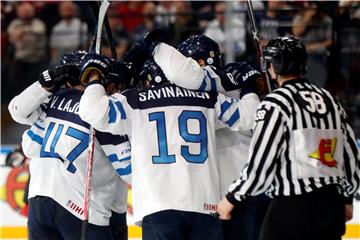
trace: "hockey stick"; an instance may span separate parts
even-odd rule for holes
[[[257,27],[256,24],[254,15],[253,8],[251,0],[247,0],[248,10],[249,17],[251,24],[252,28],[252,32],[253,38],[254,39],[257,50],[257,54],[260,65],[260,69],[263,77],[264,78],[266,83],[266,87],[269,93],[272,92],[272,91],[267,71],[266,63],[264,59],[262,47],[258,36],[259,32]]]
[[[91,188],[91,180],[93,165],[94,143],[95,145],[95,130],[91,125],[90,127],[89,145],[88,150],[88,157],[86,175],[86,186],[84,200],[84,220],[82,225],[81,236],[81,240],[86,240],[87,227],[89,220],[89,204]],[[95,51],[98,55],[100,53],[101,39],[101,33],[105,15],[108,8],[110,4],[107,0],[102,0],[99,11],[97,29],[95,47]]]
[[[117,55],[114,38],[113,37],[108,19],[106,12],[104,18],[103,22],[105,29],[107,40],[110,47],[111,52],[114,59],[117,59]],[[99,14],[99,8],[101,5],[100,1],[92,1],[88,4],[90,4],[92,11],[95,16],[98,16]],[[95,33],[91,48],[92,50],[95,46],[95,42],[97,34]]]

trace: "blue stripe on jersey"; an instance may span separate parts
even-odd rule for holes
[[[114,162],[120,162],[127,161],[131,159],[131,156],[126,157],[121,159],[118,158],[116,154],[109,154],[111,155],[107,156],[109,160],[113,163]]]
[[[108,123],[114,123],[116,119],[116,113],[114,103],[111,101],[109,101],[109,119]]]
[[[43,138],[40,136],[36,134],[31,130],[29,130],[28,129],[27,134],[30,138],[32,140],[36,142],[41,145],[43,141]]]
[[[132,169],[131,168],[131,164],[129,165],[125,168],[122,168],[116,169],[116,172],[121,176],[127,175],[131,174]]]
[[[45,128],[36,123],[32,124],[39,129],[41,130],[45,130]]]
[[[230,125],[229,126],[229,127],[233,127],[232,126],[235,122],[239,120],[240,116],[239,110],[237,108],[236,110],[233,114],[227,122],[226,120],[226,124]]]
[[[220,107],[221,107],[220,113],[220,117],[219,115],[218,119],[222,120],[224,114],[230,107],[232,103],[227,101],[226,101],[222,103]]]
[[[117,101],[116,100],[115,104],[120,112],[121,118],[122,119],[126,119],[126,115],[125,111],[121,102]]]
[[[201,85],[198,90],[201,91],[205,91],[206,86],[207,86],[205,78],[207,77],[204,77]]]
[[[210,73],[206,70],[204,71],[206,71],[206,75],[207,75],[211,82],[211,87],[210,91],[216,91],[216,82],[215,78],[212,77]]]

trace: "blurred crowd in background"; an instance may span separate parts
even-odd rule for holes
[[[311,81],[329,90],[338,97],[348,112],[357,136],[360,137],[360,1],[267,1],[253,0],[256,20],[260,31],[261,44],[265,46],[270,38],[291,34],[303,40],[309,53],[307,75]],[[2,114],[6,114],[6,105],[10,99],[19,93],[36,80],[41,71],[56,64],[58,60],[65,52],[89,48],[96,26],[96,19],[87,1],[1,1],[1,92]],[[133,43],[143,38],[145,34],[155,28],[167,29],[171,38],[171,44],[175,46],[190,36],[197,34],[204,34],[215,40],[220,46],[224,61],[247,60],[257,66],[256,53],[247,15],[247,2],[239,1],[113,1],[107,13],[119,58],[121,59]],[[105,39],[102,48],[102,53],[111,56],[111,52]]]

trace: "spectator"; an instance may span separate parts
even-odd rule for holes
[[[8,27],[9,41],[14,47],[14,62],[10,71],[10,75],[8,83],[6,85],[5,94],[5,98],[14,96],[18,94],[34,81],[37,79],[39,73],[46,67],[47,59],[47,47],[46,28],[44,23],[35,17],[35,9],[29,2],[21,2],[16,7],[17,18],[10,23]]]
[[[70,1],[66,2],[61,2],[58,9],[62,20],[55,25],[51,33],[50,39],[51,61],[55,64],[61,56],[63,56],[65,53],[75,51],[79,49],[84,49],[88,40],[88,31],[86,23],[84,23],[77,17],[77,6],[73,2]]]
[[[122,23],[127,32],[131,32],[139,25],[143,22],[143,14],[142,16],[143,10],[143,3],[138,1],[127,1],[119,4],[117,8],[117,11],[120,17]]]
[[[157,24],[155,20],[156,10],[156,6],[154,2],[149,1],[144,4],[143,13],[144,18],[144,22],[135,28],[133,32],[133,38],[134,42],[135,42],[143,38],[146,34],[146,33],[151,31],[156,28],[160,27],[161,26]]]
[[[118,13],[112,9],[110,9],[107,14],[108,16],[110,28],[112,33],[116,50],[119,59],[121,59],[128,48],[130,44],[129,34],[128,33],[124,27],[123,27],[121,19],[118,17]],[[108,45],[106,40],[105,39],[103,42],[102,40],[102,48],[101,52],[105,55],[111,58],[112,58],[111,50],[110,49]]]
[[[261,44],[264,48],[270,39],[285,35],[291,32],[291,29],[285,28],[287,27],[281,26],[285,23],[290,20],[288,16],[280,11],[287,5],[285,1],[267,1],[267,8],[265,14],[260,19],[259,23],[260,35],[259,34]]]
[[[345,79],[340,84],[344,93],[347,97],[351,94],[360,94],[359,87],[360,89],[360,85],[358,80],[360,75],[360,60],[359,56],[360,52],[359,44],[360,34],[360,30],[359,26],[360,22],[360,2],[356,1],[346,1],[342,0],[339,3],[340,10],[339,23],[337,26],[337,33],[338,39],[337,43],[341,54],[339,59],[339,63],[342,75]]]
[[[198,23],[193,17],[193,13],[190,2],[184,1],[177,1],[175,4],[176,14],[174,22],[169,26],[169,33],[171,37],[172,35],[172,44],[176,45],[184,41],[189,37],[200,33]]]
[[[195,13],[196,13],[195,16],[197,20],[198,18],[199,25],[202,29],[206,28],[209,22],[210,21],[215,17],[214,8],[216,1],[191,1],[191,6]]]
[[[174,15],[176,11],[176,10],[174,2],[168,1],[161,1],[157,4],[156,8],[156,12],[157,14],[155,18],[157,23],[162,27],[164,28],[168,28],[170,24],[174,22],[175,21],[175,17]]]
[[[228,26],[225,26],[225,11],[226,7],[225,2],[218,2],[215,6],[216,15],[215,19],[211,21],[206,29],[205,28],[204,34],[212,39],[218,43],[220,47],[220,52],[223,54],[229,51],[227,48],[226,43],[228,41],[234,41],[234,46],[233,50],[235,51],[235,56],[240,56],[246,52],[246,25],[245,21],[241,21],[238,17],[233,17],[229,18]]]
[[[295,37],[302,39],[306,47],[308,54],[308,72],[306,77],[313,80],[316,79],[315,85],[325,88],[327,76],[327,65],[328,47],[330,47],[332,43],[332,22],[331,18],[322,12],[318,7],[318,3],[305,2],[303,10],[301,12],[294,16],[292,30]]]

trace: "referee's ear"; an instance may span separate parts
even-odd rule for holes
[[[272,80],[273,79],[277,79],[277,74],[276,74],[272,63],[269,63],[267,70]]]

